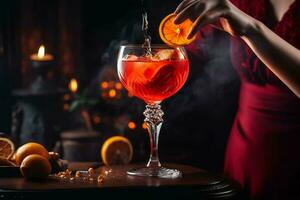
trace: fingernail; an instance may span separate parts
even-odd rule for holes
[[[174,20],[174,24],[177,24],[175,25],[179,24],[178,21],[178,19],[176,17]]]
[[[174,24],[176,24],[176,25],[181,23],[183,21],[180,19],[181,18],[176,16],[174,20]]]
[[[192,31],[190,34],[189,32],[187,39],[191,39],[194,35],[194,33]]]

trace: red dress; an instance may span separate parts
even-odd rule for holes
[[[253,199],[296,199],[300,199],[300,194],[296,194],[298,185],[300,186],[300,100],[261,62],[247,46],[244,42],[236,38],[232,38],[231,47],[231,54],[233,64],[238,71],[241,77],[241,84],[239,104],[238,110],[228,142],[225,159],[225,174],[237,181],[248,190]],[[261,21],[281,37],[300,50],[300,0],[295,0],[283,17],[280,22],[272,22],[270,12],[272,8],[269,0],[231,0],[235,5],[248,14]]]

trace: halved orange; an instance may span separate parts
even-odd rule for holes
[[[15,149],[15,147],[13,143],[10,139],[2,137],[0,137],[0,156],[3,158],[9,159],[14,153]]]
[[[167,44],[171,46],[184,46],[189,44],[195,40],[196,36],[190,39],[187,38],[190,31],[192,27],[193,23],[190,19],[186,19],[185,21],[178,25],[174,24],[174,20],[177,14],[173,13],[168,15],[161,21],[159,28],[159,33],[162,40]]]
[[[120,136],[112,136],[103,143],[101,150],[101,155],[103,163],[107,165],[127,164],[131,161],[133,153],[133,148],[131,143],[126,137]]]
[[[1,156],[0,157],[0,166],[15,166],[17,165],[13,162],[9,160],[8,159]]]

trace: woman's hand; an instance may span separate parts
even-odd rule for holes
[[[207,24],[213,24],[234,36],[240,36],[267,67],[300,98],[300,50],[296,48],[281,38],[261,22],[253,18],[240,10],[236,7],[228,0],[183,0],[181,4],[177,8],[175,12],[177,16],[175,19],[175,23],[179,23],[183,21],[187,18],[190,18],[194,23],[188,37],[190,38],[194,36],[201,27]]]
[[[188,38],[192,38],[198,31],[201,27],[207,24],[212,24],[217,27],[227,32],[232,35],[237,36],[243,36],[247,34],[255,23],[255,19],[246,14],[234,6],[230,1],[226,0],[183,0],[177,8],[175,12],[178,15],[175,19],[175,23],[179,24],[185,20],[185,19],[190,18],[194,23],[189,35]]]

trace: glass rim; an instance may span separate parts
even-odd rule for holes
[[[185,47],[177,46],[172,46],[165,44],[151,44],[151,48],[163,48],[168,49],[166,48],[172,49],[179,48],[183,48]],[[123,44],[125,45],[120,45],[120,48],[148,48],[145,46],[142,45],[144,44]]]

